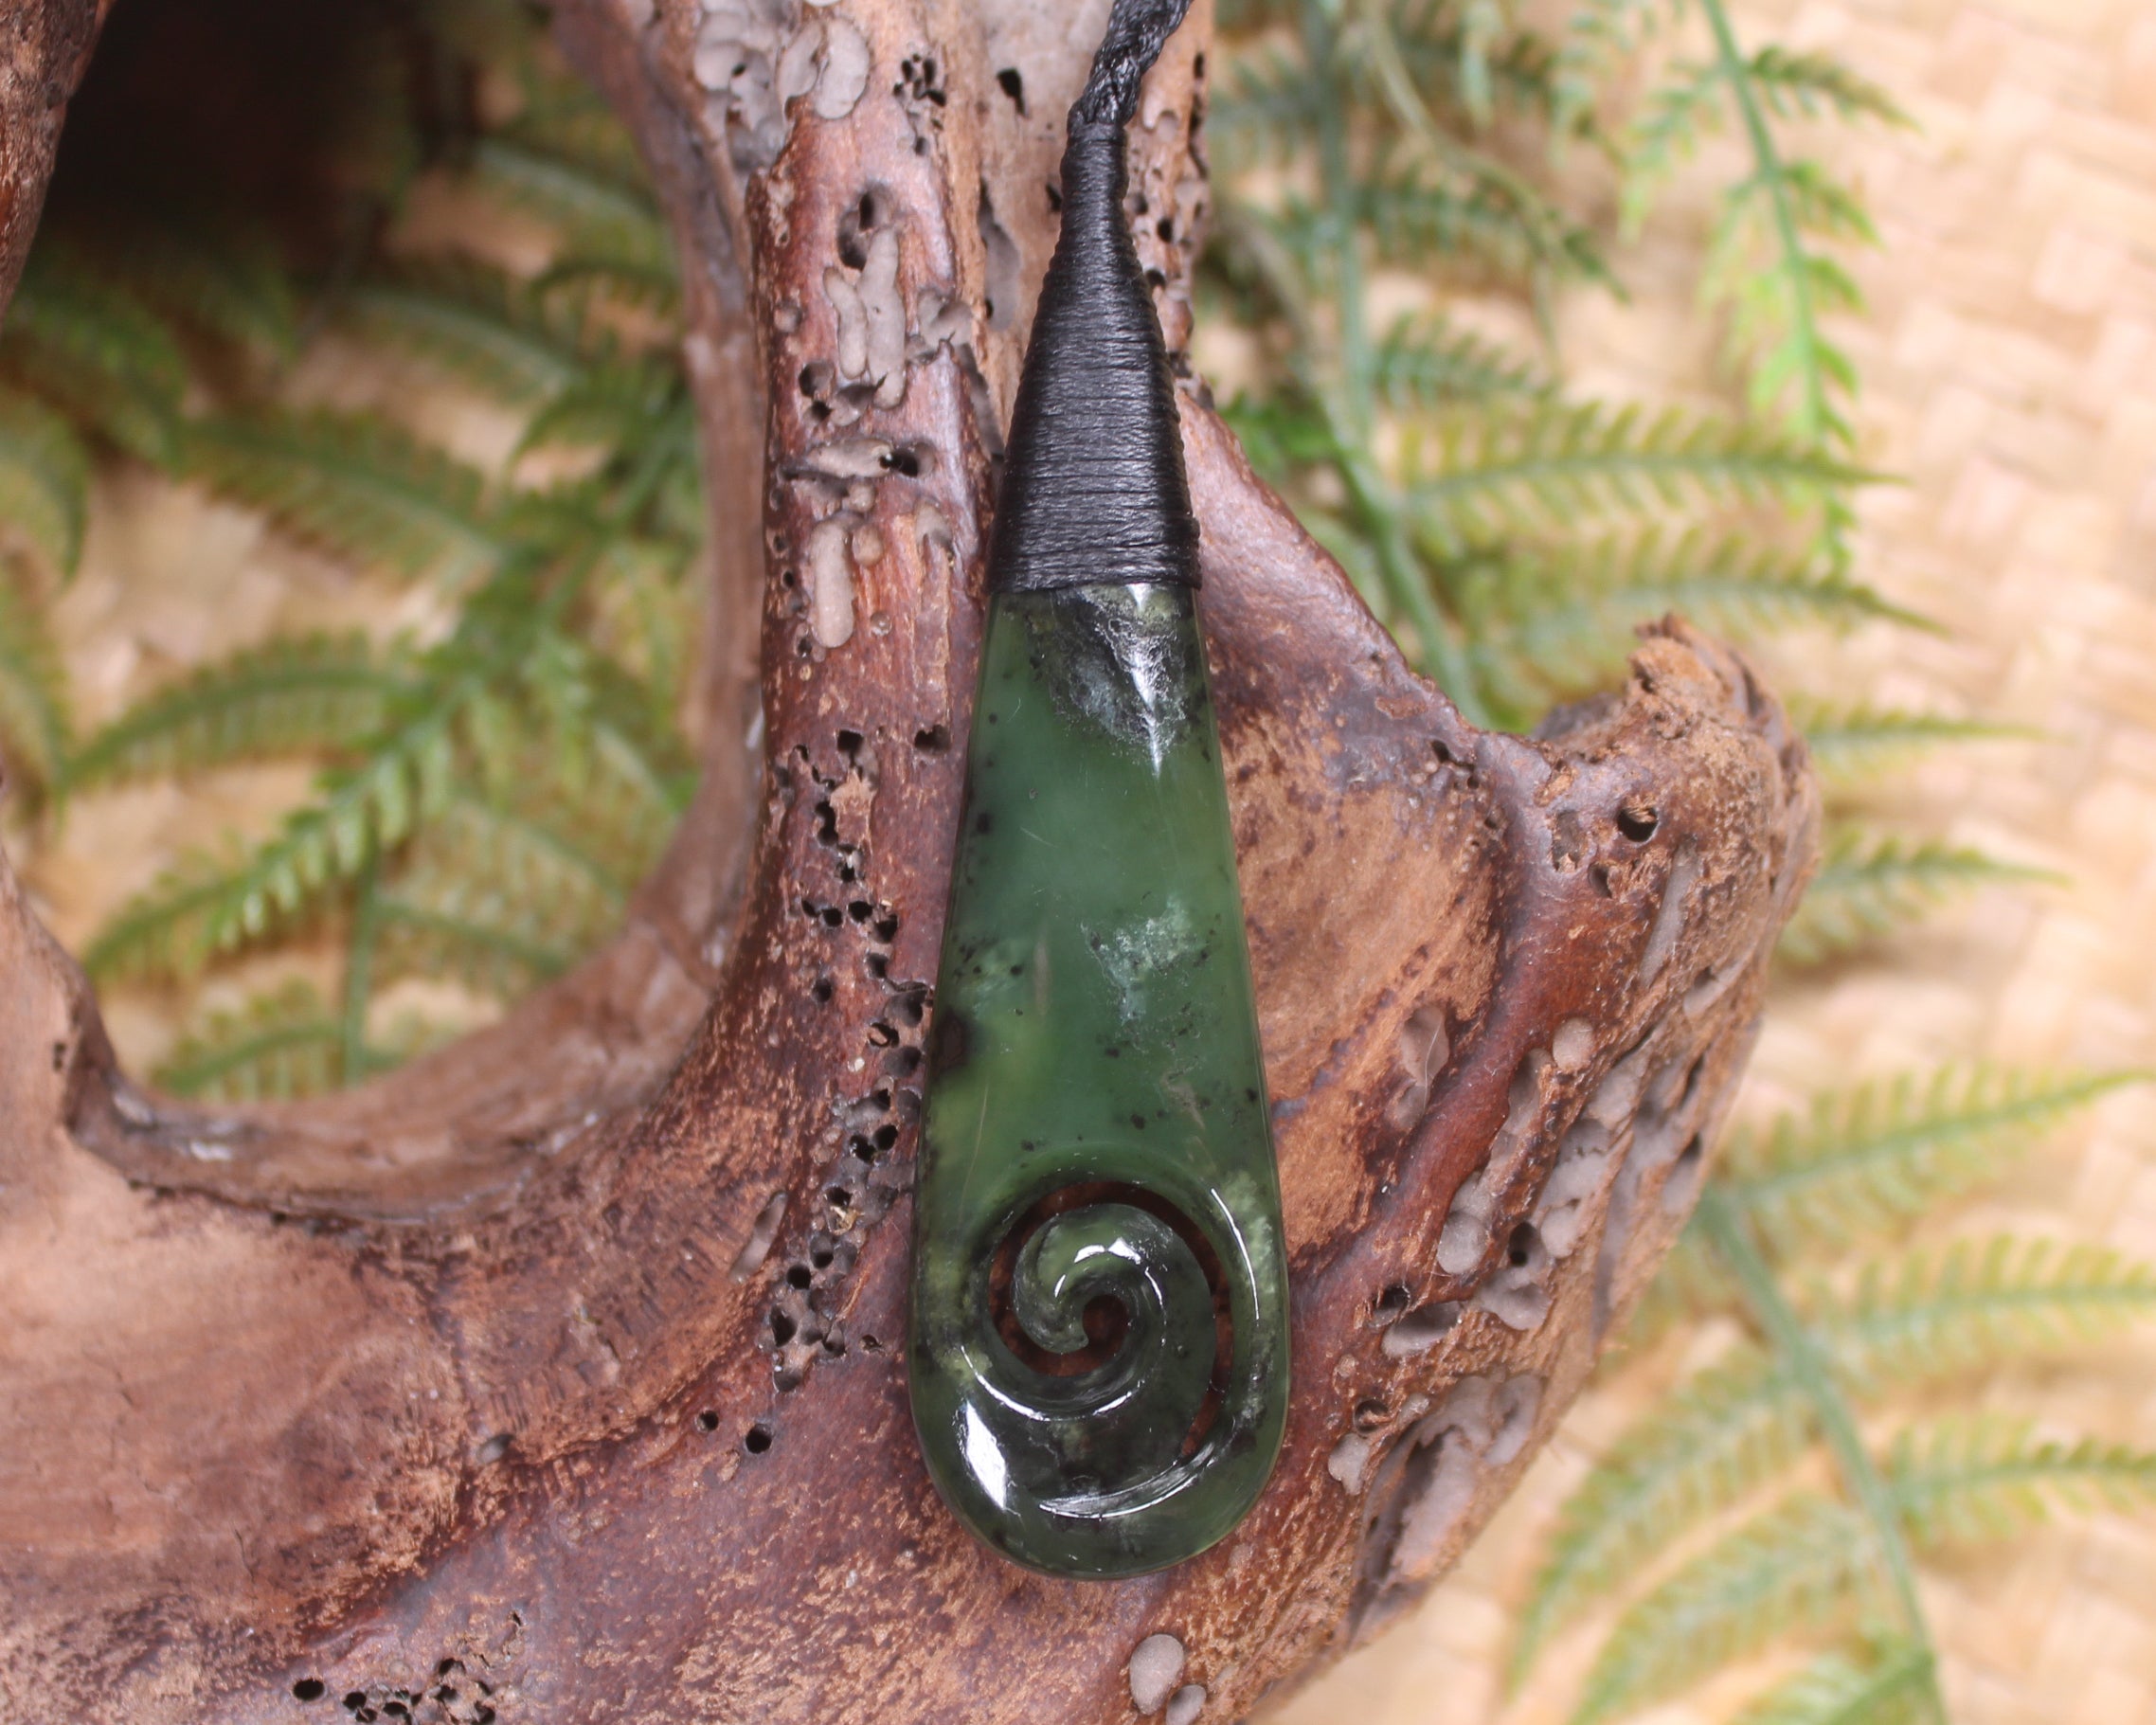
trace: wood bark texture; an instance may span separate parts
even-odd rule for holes
[[[1203,542],[1204,593],[1280,1151],[1293,1281],[1295,1384],[1284,1459],[1255,1514],[1219,1548],[1170,1572],[1111,1585],[1044,1580],[979,1548],[933,1498],[911,1432],[901,1359],[910,1156],[978,638],[994,460],[1053,216],[1060,133],[1106,9],[1060,0],[561,0],[560,36],[638,129],[681,242],[713,506],[710,761],[685,830],[613,944],[493,1030],[348,1097],[210,1114],[144,1092],[117,1071],[82,977],[0,871],[0,1716],[18,1721],[814,1722],[1228,1720],[1384,1624],[1446,1568],[1518,1477],[1684,1219],[1756,1024],[1769,953],[1814,857],[1817,803],[1804,747],[1741,658],[1672,620],[1645,635],[1623,693],[1563,715],[1535,740],[1475,731],[1407,665],[1344,580],[1249,469],[1195,380],[1179,403]],[[1173,352],[1187,342],[1190,250],[1203,218],[1204,7],[1154,73],[1133,138],[1132,211]],[[26,42],[77,14],[51,3],[12,9]]]

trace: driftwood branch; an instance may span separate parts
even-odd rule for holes
[[[561,38],[638,129],[680,236],[714,514],[706,781],[683,833],[612,945],[494,1030],[348,1097],[209,1115],[142,1092],[117,1071],[84,980],[0,874],[0,1715],[24,1721],[260,1721],[1126,1720],[1136,1709],[1226,1721],[1382,1624],[1446,1567],[1518,1476],[1683,1219],[1756,1023],[1769,950],[1812,860],[1817,808],[1803,748],[1740,658],[1672,621],[1644,638],[1625,692],[1531,740],[1477,732],[1407,666],[1333,566],[1250,473],[1194,380],[1181,400],[1294,1267],[1296,1385],[1285,1453],[1258,1511],[1219,1549],[1166,1573],[1107,1586],[1025,1575],[979,1549],[935,1500],[915,1449],[895,1339],[902,1334],[909,1159],[977,639],[993,466],[1036,279],[1052,243],[1055,154],[1105,4],[933,0],[562,0]],[[1203,214],[1203,15],[1173,43],[1133,131],[1133,206],[1172,350],[1188,340],[1187,268]],[[76,7],[17,7],[26,39]]]

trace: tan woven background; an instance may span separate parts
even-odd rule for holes
[[[1893,92],[1921,123],[1920,135],[1803,133],[1864,189],[1885,245],[1858,267],[1873,314],[1840,332],[1862,368],[1864,457],[1908,479],[1864,508],[1860,570],[1895,599],[1953,625],[1940,641],[1886,631],[1779,659],[1783,682],[2042,727],[2047,742],[1963,749],[1892,782],[1891,800],[1948,836],[2072,875],[2069,889],[1995,891],[1864,963],[1781,989],[1756,1061],[1747,1104],[1759,1112],[1849,1075],[1970,1057],[2083,1066],[2156,1065],[2156,6],[2145,0],[1738,0],[1733,14],[1744,40],[1832,50]],[[2156,1720],[2156,1514],[2068,1525],[2014,1549],[1926,1564],[1924,1586],[1957,1725],[2136,1725]],[[1667,1348],[1604,1376],[1464,1566],[1410,1620],[1270,1716],[1268,1725],[1536,1725],[1564,1719],[1605,1617],[1559,1644],[1533,1684],[1507,1705],[1500,1679],[1510,1620],[1556,1503],[1676,1364]],[[1712,397],[1712,332],[1694,313],[1693,283],[1711,188],[1743,170],[1727,147],[1701,160],[1625,262],[1633,306],[1580,305],[1563,332],[1567,358],[1585,387],[1620,395]],[[2039,1232],[2156,1257],[2156,1092],[2113,1098],[1955,1229]],[[2156,1448],[2156,1336],[2061,1364],[2003,1375],[1974,1398],[2074,1430]],[[1764,1663],[1642,1718],[1662,1725],[1726,1719],[1771,1669]]]
[[[1958,750],[1892,783],[1892,801],[1938,832],[2072,874],[2071,888],[1993,892],[1866,962],[1783,988],[1759,1052],[1749,1105],[1762,1111],[1848,1075],[1972,1057],[2082,1066],[2156,1065],[2156,0],[1741,0],[1734,12],[1746,40],[1833,48],[1895,93],[1922,123],[1921,135],[1820,135],[1820,145],[1864,186],[1886,245],[1859,265],[1874,315],[1842,332],[1863,369],[1865,458],[1907,477],[1865,505],[1861,570],[1895,598],[1954,624],[1947,639],[1881,633],[1780,656],[1782,683],[2041,726],[2047,741]],[[86,728],[180,669],[293,628],[429,629],[428,593],[374,584],[294,550],[245,514],[174,487],[102,482],[83,569],[58,616]],[[1997,1554],[1927,1566],[1925,1585],[1959,1725],[2156,1722],[2156,1515],[2074,1525]],[[1563,1719],[1601,1621],[1560,1643],[1531,1688],[1507,1704],[1499,1679],[1509,1620],[1554,1508],[1595,1454],[1711,1335],[1626,1363],[1587,1398],[1463,1569],[1414,1618],[1276,1713],[1270,1725],[1535,1725]],[[1610,395],[1720,402],[1709,327],[1694,311],[1695,270],[1713,188],[1742,170],[1729,148],[1708,152],[1624,261],[1632,305],[1585,301],[1568,311],[1563,347],[1582,387]],[[260,836],[304,788],[303,774],[228,772],[189,788],[154,785],[83,800],[58,846],[28,854],[29,877],[54,927],[75,943],[177,854],[234,831]],[[1959,1227],[2097,1240],[2156,1260],[2156,1092],[2116,1096]],[[2010,1373],[1981,1392],[1985,1404],[2156,1448],[2156,1334],[2064,1365]],[[171,1044],[171,1003],[138,991],[110,998],[115,1035],[138,1068]],[[403,379],[332,350],[309,363],[311,391],[350,404],[398,390]],[[445,402],[433,429],[476,458],[498,458],[515,436],[511,422]],[[1658,1725],[1724,1719],[1769,1666],[1648,1716]],[[221,987],[225,999],[296,969],[332,984],[333,966],[300,957]],[[416,1005],[443,1019],[476,1007],[440,992]]]

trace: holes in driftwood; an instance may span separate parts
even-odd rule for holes
[[[1616,818],[1617,829],[1624,837],[1635,843],[1644,843],[1652,838],[1659,827],[1659,812],[1654,806],[1647,804],[1626,804],[1619,809]]]
[[[1386,1357],[1394,1358],[1409,1357],[1427,1352],[1446,1339],[1457,1325],[1462,1308],[1459,1302],[1431,1303],[1408,1313],[1386,1329],[1380,1350]]]
[[[322,1698],[326,1692],[326,1686],[320,1679],[311,1677],[296,1681],[292,1691],[295,1698],[302,1702],[312,1702]]]
[[[1019,69],[1014,66],[1002,68],[996,74],[997,81],[1003,94],[1013,102],[1021,117],[1025,116],[1027,111],[1023,81]]]
[[[695,1414],[694,1423],[700,1431],[710,1433],[716,1430],[720,1423],[720,1416],[716,1411],[707,1409]]]
[[[1552,1258],[1536,1228],[1530,1222],[1518,1223],[1507,1237],[1504,1264],[1487,1281],[1475,1298],[1477,1306],[1493,1314],[1509,1327],[1522,1332],[1536,1328],[1548,1317],[1552,1298],[1547,1282]]]
[[[753,1221],[746,1239],[736,1256],[729,1272],[734,1281],[745,1280],[759,1269],[767,1256],[778,1233],[787,1202],[787,1195],[782,1191],[771,1194]]]
[[[1013,328],[1020,299],[1022,260],[1017,247],[995,211],[986,179],[980,182],[977,210],[977,224],[983,249],[985,276],[984,310],[988,328],[993,332]]]
[[[1704,1140],[1700,1134],[1694,1133],[1672,1165],[1662,1189],[1661,1203],[1665,1213],[1679,1214],[1689,1211],[1697,1197],[1703,1173]]]
[[[749,1428],[744,1438],[744,1447],[750,1455],[761,1455],[766,1453],[773,1446],[773,1431],[766,1423],[759,1422]]]

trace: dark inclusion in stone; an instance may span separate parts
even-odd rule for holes
[[[1192,591],[1179,585],[1108,585],[998,595],[991,601],[975,737],[995,719],[995,755],[971,757],[940,981],[917,1206],[911,1393],[925,1451],[942,1491],[975,1530],[1019,1561],[1065,1574],[1118,1575],[1153,1569],[1202,1551],[1240,1520],[1269,1473],[1285,1418],[1287,1312],[1277,1188],[1226,795]]]

